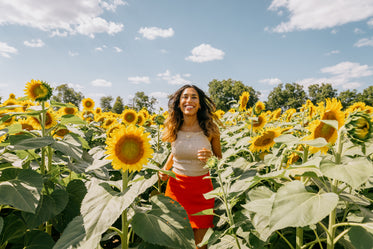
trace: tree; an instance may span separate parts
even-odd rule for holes
[[[248,91],[250,95],[247,107],[252,107],[259,100],[260,92],[254,90],[252,87],[244,85],[241,81],[236,81],[231,79],[219,81],[215,79],[208,83],[209,88],[208,92],[211,98],[214,102],[216,104],[216,108],[224,111],[228,111],[231,107],[234,102],[239,101],[239,98],[244,91]]]
[[[333,89],[332,85],[328,83],[329,84],[322,83],[322,85],[316,84],[311,85],[308,87],[309,97],[311,101],[315,104],[316,104],[323,101],[328,98],[336,98],[337,96],[337,90],[335,89]]]
[[[306,99],[306,94],[304,90],[303,91],[303,86],[296,83],[291,83],[293,84],[287,83],[285,85],[285,89],[283,89],[283,84],[281,83],[271,91],[268,97],[268,101],[266,103],[266,107],[270,110],[274,110],[280,107],[284,109],[285,110],[292,108],[296,109],[300,107],[305,103]]]
[[[68,86],[67,84],[64,84],[57,86],[55,89],[57,94],[53,95],[52,98],[53,101],[64,103],[69,103],[73,104],[78,107],[80,106],[81,102],[84,98],[84,95],[80,92],[76,92],[73,88],[69,87]]]
[[[361,95],[361,99],[359,101],[365,102],[366,105],[373,106],[373,86],[369,86],[368,88],[364,89],[362,94]]]
[[[132,98],[130,106],[134,109],[138,111],[144,108],[148,110],[149,113],[153,113],[154,111],[154,106],[157,102],[157,100],[156,98],[147,96],[144,92],[140,91],[141,92],[136,92],[134,98]]]
[[[114,113],[120,114],[122,113],[124,109],[123,100],[119,95],[116,99],[114,104],[112,110]]]
[[[356,89],[351,90],[347,90],[342,92],[341,91],[338,97],[339,101],[340,100],[343,107],[344,108],[346,108],[351,105],[355,102],[357,102],[360,94],[359,93],[358,94]]]
[[[103,112],[107,112],[112,111],[112,108],[111,103],[113,100],[114,99],[110,96],[105,96],[100,98],[100,105],[102,109]]]

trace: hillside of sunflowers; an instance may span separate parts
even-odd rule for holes
[[[166,183],[158,180],[158,174],[170,153],[170,145],[160,140],[167,111],[151,114],[145,109],[138,111],[126,109],[120,114],[104,112],[90,98],[82,99],[82,110],[73,105],[51,101],[52,89],[47,82],[32,80],[25,85],[25,96],[17,99],[13,94],[0,105],[0,249],[15,248],[41,249],[104,248],[137,248],[142,249],[195,248],[193,232],[184,210],[178,203],[163,195]],[[323,248],[327,249],[340,248],[367,249],[373,246],[373,107],[358,102],[344,109],[338,99],[328,99],[315,105],[309,100],[299,109],[268,111],[260,100],[251,108],[245,108],[250,95],[245,91],[232,109],[226,112],[217,109],[215,115],[220,127],[223,159],[210,158],[206,165],[210,169],[214,190],[206,194],[205,198],[215,198],[215,208],[197,214],[213,214],[215,227],[209,230],[200,245],[207,244],[210,249],[231,248],[283,248],[300,249]]]

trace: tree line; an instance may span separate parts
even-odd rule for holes
[[[344,108],[356,102],[363,102],[367,105],[373,106],[373,86],[369,86],[360,93],[356,89],[343,91],[339,93],[330,83],[315,84],[308,86],[307,93],[303,86],[297,83],[290,83],[282,84],[282,83],[272,89],[264,103],[267,110],[274,110],[278,108],[285,110],[292,108],[296,109],[300,107],[309,99],[315,104],[323,101],[327,98],[336,98],[340,100]],[[220,80],[214,79],[208,83],[208,94],[215,103],[217,108],[227,112],[237,102],[244,91],[249,92],[250,96],[249,100],[247,104],[247,108],[254,106],[257,101],[259,101],[261,93],[250,86],[245,85],[243,82],[230,79],[224,80]],[[114,98],[110,96],[101,97],[100,104],[102,111],[106,112],[110,111],[116,113],[120,113],[127,108],[131,108],[138,111],[145,108],[151,113],[155,112],[155,104],[158,102],[156,98],[147,96],[144,92],[140,91],[135,93],[134,97],[126,104],[123,103],[123,99],[118,95],[113,103]],[[64,103],[71,103],[79,107],[82,100],[85,98],[83,93],[76,91],[65,83],[56,87],[51,100]]]

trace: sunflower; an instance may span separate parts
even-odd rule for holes
[[[37,129],[39,128],[34,126],[34,122],[32,121],[32,117],[28,117],[24,119],[21,119],[17,120],[17,123],[21,124],[23,130],[31,131],[34,130],[39,130]]]
[[[66,135],[70,133],[70,131],[67,127],[63,126],[63,127],[58,128],[53,135],[54,138],[58,138],[63,139]]]
[[[235,113],[236,111],[237,110],[230,108],[232,109],[229,109],[230,114],[231,113]]]
[[[257,118],[257,120],[252,120],[252,127],[254,132],[257,132],[264,127],[267,122],[265,113],[260,114]]]
[[[81,114],[81,118],[86,121],[89,122],[93,121],[95,116],[94,117],[94,112],[90,110],[85,109]]]
[[[83,109],[88,110],[93,110],[95,103],[91,98],[86,98],[82,100],[82,103]]]
[[[122,119],[123,121],[126,125],[135,124],[137,123],[138,116],[136,111],[132,109],[127,109],[123,111],[122,115]]]
[[[113,124],[109,127],[107,128],[106,133],[106,134],[108,138],[113,137],[111,136],[121,128],[123,128],[123,125],[122,125],[118,123],[115,123]]]
[[[144,114],[139,112],[137,116],[138,117],[136,125],[137,124],[139,126],[141,126],[145,123],[146,119],[144,115],[142,115]]]
[[[59,109],[59,113],[61,116],[66,115],[76,115],[78,113],[78,109],[75,107],[69,107],[65,106],[67,107],[63,107]]]
[[[102,114],[95,114],[94,119],[94,121],[100,123],[102,125],[107,117],[104,113],[100,113]]]
[[[57,117],[53,110],[51,109],[50,109],[46,111],[45,118],[45,128],[48,129],[55,126],[57,123]],[[30,116],[31,118],[30,124],[32,124],[36,129],[40,129],[42,128],[40,118],[35,116]]]
[[[281,108],[279,108],[275,110],[272,114],[272,120],[276,120],[280,118],[279,117],[281,116],[281,110],[282,112]]]
[[[246,110],[246,107],[249,100],[249,96],[250,96],[249,92],[245,91],[244,91],[239,98],[239,111],[243,111]]]
[[[109,128],[109,127],[117,122],[116,118],[112,117],[107,116],[109,117],[105,118],[105,119],[102,124],[102,127],[105,129]]]
[[[136,171],[140,171],[143,165],[147,163],[153,152],[151,148],[150,142],[149,133],[145,133],[143,127],[137,127],[133,125],[130,125],[126,127],[122,126],[119,130],[115,132],[115,136],[110,137],[106,139],[107,148],[106,146],[107,151],[105,153],[109,155],[107,159],[112,159],[112,165],[114,169],[130,170],[128,172]]]
[[[265,104],[263,102],[259,101],[255,104],[254,110],[254,114],[259,115],[263,110],[264,112],[265,106]]]
[[[49,84],[43,81],[37,80],[32,80],[26,84],[26,89],[24,90],[26,94],[31,100],[36,101],[45,101],[49,99],[52,95],[52,89],[49,85]]]
[[[275,143],[274,139],[279,136],[280,136],[281,132],[281,128],[272,128],[265,130],[262,134],[253,138],[251,144],[248,148],[253,152],[262,152],[267,151],[269,152],[272,147],[273,147]]]
[[[291,117],[292,118],[294,113],[296,113],[296,109],[292,108],[289,109],[283,114],[286,121],[289,122],[291,121]]]
[[[9,95],[9,99],[15,99],[16,97],[17,96],[13,93],[10,93]]]
[[[18,101],[14,99],[9,98],[8,100],[4,101],[5,102],[1,105],[9,107],[7,109],[10,111],[17,111],[18,107],[17,105],[19,105]]]
[[[141,109],[138,113],[143,115],[145,119],[146,120],[150,118],[150,114],[149,113],[144,107],[143,109]]]
[[[97,107],[94,111],[95,114],[101,114],[102,113],[102,109],[99,107]]]
[[[333,144],[336,142],[338,135],[338,130],[331,126],[321,121],[322,120],[336,120],[338,123],[338,129],[342,127],[344,123],[344,113],[341,111],[342,107],[341,102],[333,98],[332,100],[328,99],[326,101],[326,106],[321,112],[320,116],[321,120],[316,120],[312,121],[307,129],[312,133],[304,139],[307,140],[312,140],[321,137],[325,139],[329,144]],[[310,147],[310,153],[314,153],[320,150],[324,153],[326,153],[329,147],[325,146],[324,147],[318,148],[314,147]]]
[[[347,121],[345,126],[347,131],[347,134],[350,139],[354,144],[358,144],[363,145],[371,138],[373,137],[373,129],[372,122],[369,115],[367,113],[360,111],[356,111],[352,113],[351,113]]]
[[[220,109],[214,112],[214,114],[218,117],[216,118],[222,119],[222,118],[225,113],[223,110]]]

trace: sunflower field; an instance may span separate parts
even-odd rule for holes
[[[47,82],[32,80],[26,84],[24,97],[18,98],[11,94],[0,106],[0,249],[15,248],[39,249],[98,248],[136,248],[140,249],[195,248],[194,236],[185,211],[178,203],[163,195],[166,183],[158,180],[158,174],[170,153],[170,145],[160,139],[167,112],[151,114],[145,109],[138,111],[126,109],[120,114],[104,112],[89,98],[82,100],[82,111],[74,105],[50,101],[52,90]],[[343,248],[362,249],[373,248],[373,107],[358,102],[343,110],[338,99],[328,99],[315,105],[308,100],[300,109],[267,111],[264,104],[259,101],[251,108],[245,107],[250,95],[245,91],[232,109],[225,113],[219,109],[214,113],[220,124],[223,159],[210,158],[206,165],[210,170],[215,190],[205,194],[205,198],[215,198],[214,210],[205,210],[194,215],[214,214],[214,229],[209,229],[200,245],[207,244],[210,249],[231,248],[287,248],[296,249],[326,248]]]

